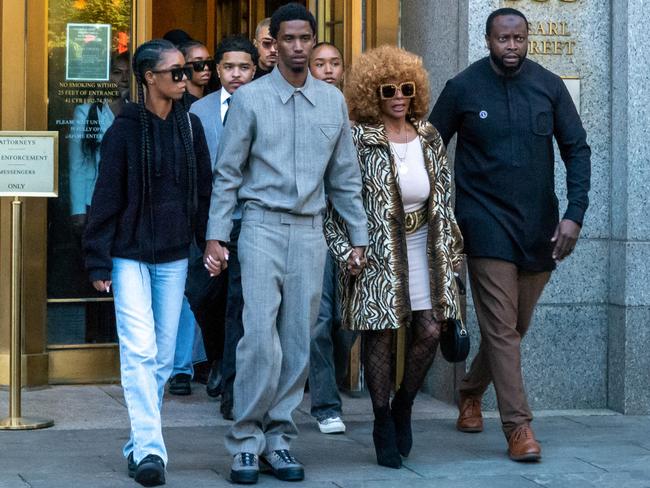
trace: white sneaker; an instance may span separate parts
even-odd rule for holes
[[[321,433],[328,434],[336,434],[345,433],[346,427],[341,418],[337,416],[324,419],[318,421],[318,425]]]

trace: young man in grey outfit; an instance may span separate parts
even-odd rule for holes
[[[242,225],[238,246],[244,301],[243,321],[244,335],[238,344],[236,357],[237,371],[234,387],[234,423],[226,439],[226,445],[233,457],[231,480],[237,483],[256,483],[258,476],[258,455],[280,480],[292,481],[304,479],[304,468],[289,451],[291,441],[298,434],[291,415],[301,401],[308,372],[310,345],[310,328],[316,320],[321,294],[326,252],[322,223],[326,194],[345,221],[352,244],[347,265],[354,274],[360,272],[365,262],[364,249],[368,242],[366,214],[362,204],[360,173],[349,127],[347,107],[339,90],[312,77],[308,70],[309,55],[314,43],[316,26],[314,18],[304,7],[294,3],[283,6],[273,14],[270,31],[278,47],[279,65],[267,76],[237,90],[232,99],[217,158],[204,259],[206,268],[215,275],[227,266],[232,211],[238,199],[243,206]]]

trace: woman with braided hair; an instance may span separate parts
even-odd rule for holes
[[[126,105],[102,140],[99,171],[84,237],[86,265],[92,284],[98,291],[107,292],[113,287],[117,329],[120,347],[121,379],[131,424],[131,435],[122,452],[128,460],[129,475],[145,486],[164,485],[167,454],[162,435],[160,413],[165,384],[171,372],[178,324],[186,278],[189,248],[194,235],[199,243],[204,242],[211,189],[211,166],[203,129],[198,118],[187,113],[180,103],[189,73],[182,54],[169,41],[153,40],[138,46],[132,64],[138,87],[138,103]]]

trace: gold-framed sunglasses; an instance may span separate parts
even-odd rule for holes
[[[193,73],[192,68],[186,67],[176,67],[172,68],[163,70],[151,70],[152,73],[161,74],[169,72],[174,82],[181,82],[184,78],[191,79]]]
[[[409,81],[396,85],[391,83],[385,84],[381,84],[379,88],[379,92],[381,99],[386,100],[391,99],[396,97],[398,89],[404,98],[411,98],[415,97],[416,91],[416,87],[414,82]]]

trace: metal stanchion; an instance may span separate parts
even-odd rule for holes
[[[46,428],[54,424],[53,420],[21,417],[21,398],[22,376],[21,370],[22,362],[22,330],[21,325],[22,305],[22,202],[19,197],[15,197],[12,203],[12,244],[11,267],[11,333],[10,366],[9,411],[9,416],[0,420],[0,430],[22,430]]]

